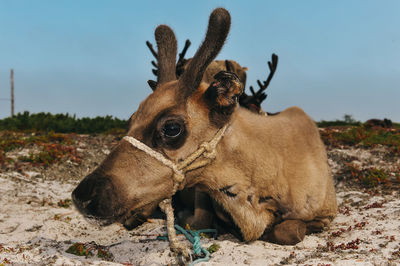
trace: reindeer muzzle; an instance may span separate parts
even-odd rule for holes
[[[77,209],[87,218],[97,220],[103,225],[105,225],[113,222],[121,216],[119,212],[119,205],[117,191],[109,178],[108,178],[95,172],[85,178],[72,193],[72,200]]]

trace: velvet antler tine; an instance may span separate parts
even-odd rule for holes
[[[250,86],[250,90],[253,96],[254,94],[255,96],[255,90],[254,92],[253,86]]]
[[[147,82],[150,87],[154,92],[157,86],[157,82],[153,80],[148,80]]]
[[[258,80],[257,79],[257,83],[260,88],[259,92],[258,90],[256,94],[260,93],[261,91],[262,93],[262,89],[267,87],[265,87],[265,81],[264,84],[260,82],[262,81]]]
[[[179,58],[177,64],[177,65],[182,64],[185,59],[184,58],[189,47],[190,47],[191,43],[189,39],[187,39],[185,43],[184,47],[181,53],[179,53]]]
[[[268,64],[270,72],[268,77],[267,78],[264,82],[262,82],[259,80],[257,80],[257,83],[260,88],[255,94],[253,92],[253,96],[259,96],[266,90],[276,71],[278,62],[278,57],[276,54],[272,54],[271,59],[271,61],[268,61]]]
[[[177,42],[174,34],[171,28],[165,25],[161,25],[156,28],[155,33],[155,38],[157,43],[158,53],[158,66],[157,75],[158,79],[157,80],[158,86],[163,83],[171,81],[176,79],[175,70],[176,66]]]
[[[205,39],[195,54],[185,71],[180,78],[180,82],[182,83],[182,87],[186,87],[187,95],[197,89],[203,77],[203,75],[207,67],[217,55],[220,51],[227,37],[230,27],[230,23],[231,19],[228,11],[222,8],[217,8],[210,15],[208,27]]]
[[[146,41],[146,45],[149,49],[152,54],[155,58],[157,61],[158,56],[156,51],[154,49],[152,44],[148,41]],[[152,80],[148,80],[148,84],[154,92],[157,86],[157,82]],[[151,63],[155,68],[156,69],[152,69],[152,73],[157,77],[157,71],[158,67],[157,63],[153,60],[152,59]]]
[[[154,49],[152,44],[148,41],[146,41],[146,44],[149,49],[154,57],[157,59],[158,57],[157,53]]]
[[[265,80],[263,86],[262,90],[264,90],[268,87],[271,80],[274,75],[277,68],[278,60],[278,56],[276,54],[272,54],[272,59],[268,63],[270,71],[270,73],[266,81]]]
[[[255,104],[256,108],[261,108],[261,104],[267,97],[267,96],[264,91],[266,90],[276,71],[278,62],[278,57],[277,55],[273,53],[271,57],[271,61],[268,61],[268,65],[270,72],[266,80],[262,82],[260,80],[256,80],[259,87],[259,91],[255,92],[252,86],[249,87],[252,95],[250,96],[244,93],[241,96],[239,100],[240,105],[249,108],[253,105]]]
[[[276,68],[278,61],[278,56],[277,55],[273,53],[272,56],[272,60],[273,64],[275,67]]]
[[[182,74],[184,71],[184,67],[187,61],[185,58],[186,53],[191,44],[190,40],[188,38],[185,43],[184,47],[181,53],[179,53],[179,57],[178,61],[176,65],[176,76],[179,78]]]

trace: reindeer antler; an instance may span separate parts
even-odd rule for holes
[[[187,61],[185,58],[186,53],[191,44],[190,40],[188,39],[187,39],[181,53],[179,53],[179,58],[176,64],[176,77],[179,78],[182,74],[184,70],[184,66]],[[158,61],[158,54],[153,47],[153,46],[150,41],[146,41],[146,44],[152,54],[157,61]],[[152,73],[157,77],[158,77],[158,64],[153,60],[152,59],[151,64],[156,68],[152,69]],[[153,91],[156,89],[157,83],[156,81],[152,80],[148,80],[149,85]]]
[[[207,32],[204,41],[198,49],[184,72],[179,79],[182,88],[185,88],[185,97],[197,89],[203,77],[203,75],[208,65],[213,61],[224,45],[226,39],[230,28],[231,20],[229,12],[223,8],[217,8],[210,14]]]
[[[171,28],[166,25],[159,25],[155,31],[155,37],[157,45],[158,52],[157,57],[158,61],[157,86],[164,83],[174,80],[176,80],[175,68],[176,68],[177,43],[175,35]]]
[[[267,94],[264,92],[267,88],[277,68],[278,62],[278,57],[277,55],[273,53],[271,57],[271,61],[268,61],[268,64],[270,72],[268,78],[263,82],[257,79],[257,83],[260,88],[257,92],[254,91],[253,86],[249,87],[252,94],[251,96],[248,95],[244,93],[240,96],[239,102],[241,106],[245,107],[251,110],[254,110],[258,112],[261,110],[261,103],[267,98]]]

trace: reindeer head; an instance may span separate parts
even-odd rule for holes
[[[222,48],[228,34],[230,26],[230,15],[225,9],[219,8],[214,10],[210,16],[206,37],[182,75],[177,80],[175,70],[175,63],[177,51],[177,43],[173,32],[167,25],[161,25],[156,28],[155,34],[158,50],[158,77],[156,89],[140,105],[137,111],[131,116],[129,128],[127,135],[139,141],[156,153],[161,155],[171,162],[178,163],[186,158],[199,148],[199,145],[213,138],[217,131],[229,122],[231,115],[237,106],[238,98],[243,91],[243,87],[238,78],[234,74],[227,72],[220,72],[215,77],[215,81],[211,85],[200,82],[207,67],[214,59]],[[140,149],[131,145],[128,141],[122,140],[97,169],[85,178],[73,192],[72,197],[76,206],[86,217],[94,218],[104,224],[115,222],[122,222],[127,228],[132,228],[142,223],[154,210],[163,199],[170,198],[174,192],[174,181],[172,177],[173,171],[169,167]],[[199,175],[202,168],[188,172],[180,187],[196,184],[195,177]]]

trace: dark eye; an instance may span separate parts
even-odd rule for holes
[[[182,130],[181,124],[176,122],[167,122],[163,125],[162,130],[162,134],[167,137],[171,138],[179,136],[181,134]]]

